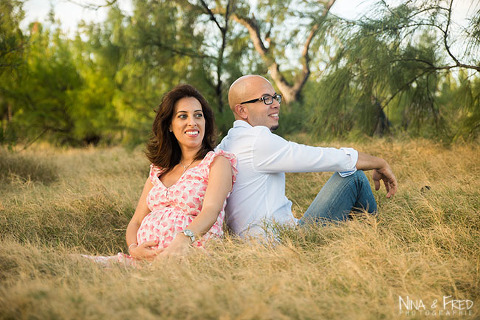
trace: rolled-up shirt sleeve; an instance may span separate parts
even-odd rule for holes
[[[358,160],[358,151],[352,148],[348,148],[342,147],[344,148],[340,148],[340,150],[344,151],[347,156],[350,157],[351,162],[351,166],[349,170],[343,171],[338,171],[339,175],[342,177],[346,177],[356,172],[357,171],[356,166],[356,164]]]
[[[277,135],[271,133],[269,129],[265,127],[257,127],[259,132],[253,149],[254,151],[253,161],[255,169],[262,172],[316,172],[327,171],[338,172],[343,177],[353,174],[356,170],[356,163],[358,159],[358,153],[355,149],[349,148],[332,148],[314,147],[295,143],[284,139]]]

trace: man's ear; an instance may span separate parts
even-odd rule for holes
[[[248,108],[245,106],[241,104],[236,104],[235,107],[235,113],[242,119],[246,120],[248,117]]]

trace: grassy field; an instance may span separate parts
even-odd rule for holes
[[[384,189],[376,193],[380,214],[375,218],[365,217],[340,225],[281,231],[281,244],[273,246],[241,241],[228,235],[223,241],[212,242],[206,253],[195,252],[182,261],[159,261],[136,269],[119,265],[106,269],[71,255],[81,253],[111,255],[126,250],[124,235],[126,226],[134,210],[148,171],[148,163],[140,150],[128,151],[121,148],[62,150],[42,147],[13,154],[0,150],[0,319],[327,319],[480,319],[480,147],[476,145],[457,145],[446,147],[425,141],[391,142],[382,139],[349,145],[389,160],[399,180],[400,190],[393,200],[386,199]],[[287,195],[293,201],[295,214],[301,216],[330,174],[324,173],[287,174]]]

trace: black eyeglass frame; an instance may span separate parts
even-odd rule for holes
[[[241,104],[252,103],[259,101],[264,101],[262,102],[266,105],[270,105],[273,104],[273,100],[275,99],[280,104],[282,100],[282,95],[280,94],[275,93],[273,96],[267,94],[265,95],[260,98],[250,100],[243,102],[239,103]],[[271,98],[272,99],[270,103],[267,103],[266,100],[267,98]]]

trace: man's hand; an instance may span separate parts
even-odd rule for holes
[[[381,185],[380,181],[383,180],[385,187],[387,191],[387,198],[391,197],[396,193],[397,189],[397,181],[395,176],[389,165],[385,162],[385,166],[380,169],[374,169],[373,172],[373,179],[375,187],[375,190],[379,190]]]
[[[381,185],[380,180],[383,180],[385,186],[387,191],[387,198],[391,197],[396,193],[397,189],[397,181],[393,172],[388,163],[384,159],[367,154],[362,152],[358,152],[358,158],[356,166],[357,170],[373,170],[373,178],[375,186],[375,190],[379,190]]]

